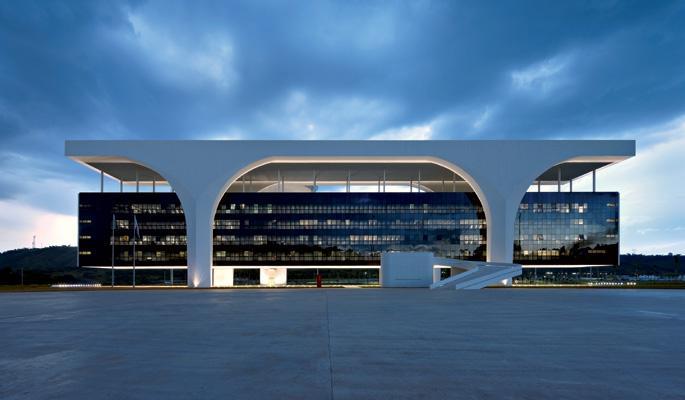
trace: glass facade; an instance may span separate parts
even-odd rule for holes
[[[615,192],[536,192],[526,194],[519,206],[515,227],[514,262],[525,265],[618,265],[619,255],[619,194]]]
[[[334,193],[227,193],[220,202],[215,218],[213,256],[216,266],[346,266],[379,265],[381,251],[430,251],[439,256],[484,261],[486,252],[486,221],[480,202],[475,194],[458,192],[420,193]],[[110,266],[112,261],[111,235],[114,231],[114,264],[120,266],[131,266],[134,215],[141,234],[136,241],[136,266],[181,266],[186,264],[186,240],[183,210],[175,193],[80,193],[79,198],[79,266]],[[618,193],[558,193],[526,193],[517,216],[514,249],[515,262],[525,264],[594,265],[615,265],[618,261]]]
[[[231,193],[224,197],[217,210],[214,234],[214,265],[379,265],[381,251],[430,251],[440,256],[476,260],[484,259],[486,231],[484,212],[476,195],[472,193]]]
[[[110,266],[112,262],[112,249],[111,238],[114,231],[114,262],[116,266],[131,266],[133,259],[133,248],[132,244],[134,221],[134,215],[138,223],[140,235],[136,242],[136,266],[186,266],[186,232],[184,215],[176,193],[79,193],[79,266]],[[114,230],[111,229],[114,221]]]

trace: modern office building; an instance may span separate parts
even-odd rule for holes
[[[154,268],[188,269],[189,287],[231,286],[237,280],[284,283],[316,268],[376,275],[383,252],[429,252],[441,258],[520,264],[527,266],[601,266],[619,264],[619,193],[595,191],[596,171],[635,155],[635,141],[67,141],[65,155],[100,173],[100,191],[79,194],[79,265],[83,267],[133,268]],[[592,176],[592,191],[573,191],[573,181],[583,176]],[[114,179],[116,190],[105,192],[105,179]]]

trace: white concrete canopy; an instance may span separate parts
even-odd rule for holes
[[[566,163],[597,163],[607,165],[635,156],[635,142],[631,140],[607,141],[546,141],[542,140],[498,141],[208,141],[179,140],[175,141],[66,141],[65,155],[92,168],[108,163],[131,164],[133,168],[143,167],[156,173],[171,185],[177,194],[184,210],[186,220],[188,276],[189,285],[196,287],[212,287],[212,224],[218,204],[230,185],[249,171],[270,163],[301,163],[435,164],[454,172],[470,185],[482,203],[487,219],[487,261],[511,263],[513,257],[514,222],[519,203],[529,186],[553,167]],[[113,170],[104,172],[118,179]]]

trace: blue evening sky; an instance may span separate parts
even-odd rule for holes
[[[526,139],[638,139],[638,157],[598,173],[598,189],[621,191],[622,252],[685,253],[685,1],[381,1],[130,1],[0,1],[0,250],[29,246],[35,233],[38,245],[75,244],[77,192],[98,190],[99,176],[62,156],[64,139],[272,139]],[[573,187],[588,188],[587,180]]]

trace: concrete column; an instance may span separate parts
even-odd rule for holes
[[[558,188],[558,192],[561,192],[561,169],[559,166],[558,171],[557,178]]]
[[[156,182],[153,178],[152,183],[152,192],[155,193],[156,191]]]
[[[418,173],[417,188],[417,192],[420,192],[421,182],[421,172],[419,169]]]
[[[593,170],[592,173],[592,192],[595,192],[596,190],[596,170]]]
[[[263,285],[270,286],[287,285],[287,268],[260,268],[260,284]]]
[[[570,179],[569,183],[570,185],[570,192],[573,192],[573,179]]]
[[[121,180],[119,180],[120,186],[119,184],[120,188],[120,192],[123,192],[123,181]]]
[[[212,286],[212,277],[213,221],[213,201],[197,202],[193,200],[185,200],[183,196],[179,196],[182,200],[186,222],[187,248],[188,286],[204,288]]]
[[[137,170],[135,174],[136,188],[136,193],[140,192],[139,191],[139,177],[138,172]]]
[[[313,173],[313,181],[312,192],[317,192],[317,177],[316,170],[314,170]]]
[[[490,214],[487,219],[487,262],[496,262],[513,263],[514,230],[516,215],[517,214],[519,202],[515,200],[491,196],[488,199]]]
[[[100,192],[103,193],[104,191],[104,175],[103,171],[100,171]]]

